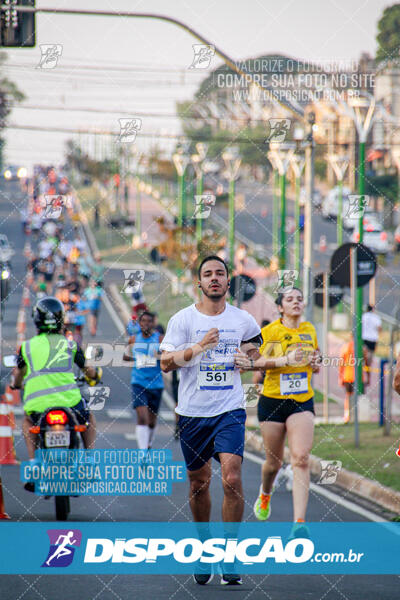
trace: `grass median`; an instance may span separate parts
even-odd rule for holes
[[[360,448],[354,448],[354,425],[319,425],[315,427],[314,441],[312,453],[322,459],[329,460],[341,460],[343,468],[356,472],[365,477],[376,481],[400,492],[400,459],[395,453],[399,446],[400,428],[399,424],[393,424],[391,436],[383,436],[383,429],[376,424],[370,423],[363,423],[359,424],[360,432]]]

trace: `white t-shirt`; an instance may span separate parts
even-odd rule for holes
[[[367,312],[362,315],[362,339],[365,340],[375,342],[378,340],[379,334],[379,329],[382,323],[381,318],[373,312]]]
[[[199,417],[210,417],[240,408],[244,408],[244,396],[239,369],[234,367],[234,356],[235,352],[243,341],[247,341],[261,333],[260,328],[254,318],[246,311],[227,304],[223,313],[213,316],[202,314],[194,304],[180,311],[170,319],[164,339],[159,347],[163,351],[172,351],[181,350],[198,343],[211,328],[219,328],[219,343],[214,349],[205,351],[180,369],[180,378],[178,394],[178,404],[176,411],[179,415]]]

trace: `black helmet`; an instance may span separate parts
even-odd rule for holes
[[[32,310],[32,314],[33,320],[37,328],[41,332],[60,332],[64,322],[64,311],[63,304],[56,297],[46,297],[37,301]]]

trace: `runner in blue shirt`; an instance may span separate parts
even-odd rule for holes
[[[154,329],[154,314],[145,310],[140,316],[138,322],[141,330],[130,338],[130,354],[124,354],[123,360],[134,361],[131,379],[133,407],[136,411],[137,415],[136,435],[139,449],[151,449],[154,438],[158,411],[164,386],[159,359],[159,346],[164,336]]]
[[[98,285],[97,285],[95,280],[91,278],[90,282],[89,287],[86,288],[83,295],[85,300],[87,301],[88,307],[90,311],[89,318],[89,327],[91,335],[95,336],[97,331],[97,327],[98,317],[100,309],[101,304],[101,300],[104,293],[103,289]]]

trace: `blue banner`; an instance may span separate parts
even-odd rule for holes
[[[72,450],[57,448],[58,449],[36,450],[35,460],[23,462],[20,467],[21,481],[34,483],[36,495],[70,495],[170,495],[172,491],[172,483],[186,481],[186,469],[184,461],[172,461],[172,451],[167,449],[153,450],[138,450],[134,449],[124,450]]]
[[[2,522],[1,527],[0,574],[189,574],[205,568],[215,572],[223,568],[226,572],[233,569],[242,574],[399,574],[400,523],[309,523],[296,531],[304,537],[297,537],[293,523],[196,524],[192,523],[115,522],[109,523],[12,523]]]

